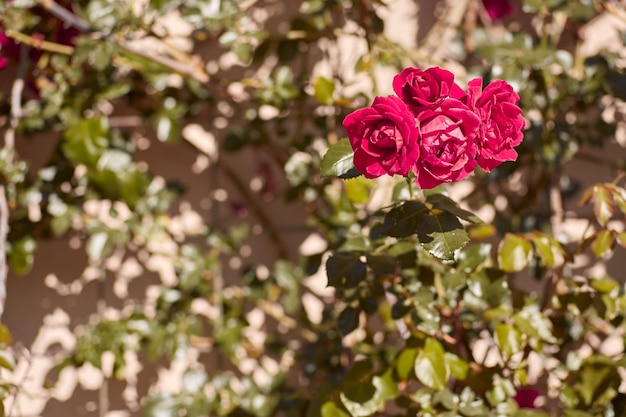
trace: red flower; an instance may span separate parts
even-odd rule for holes
[[[505,161],[512,161],[517,159],[518,154],[513,148],[521,143],[523,137],[522,130],[525,125],[525,120],[522,115],[522,111],[518,106],[519,97],[511,85],[501,80],[494,81],[482,89],[482,79],[476,78],[468,82],[469,105],[481,120],[480,133],[478,140],[478,153],[477,160],[480,167],[488,172]]]
[[[514,12],[512,5],[508,0],[482,0],[485,9],[491,20],[496,20],[501,19]]]
[[[409,67],[405,69],[393,78],[393,88],[395,93],[406,103],[407,103],[415,115],[435,105],[448,98],[462,99],[467,95],[454,81],[454,76],[450,71],[437,67],[430,68],[424,71],[418,68]]]
[[[476,165],[476,141],[480,120],[469,107],[459,100],[453,99],[448,99],[441,102],[441,105],[422,111],[417,117],[421,134],[420,143],[420,156],[414,168],[416,176],[415,182],[421,189],[431,189],[445,182],[450,182],[462,180],[472,173]]]
[[[416,125],[415,118],[407,105],[396,96],[376,97],[371,107],[362,108],[350,114],[344,119],[343,124],[354,152],[354,166],[367,178],[375,178],[385,174],[392,175],[396,174],[407,176],[419,157],[418,138],[419,134]]]
[[[532,388],[521,388],[518,389],[514,398],[519,408],[525,408],[534,409],[536,408],[535,403],[536,400],[541,394],[539,390]]]

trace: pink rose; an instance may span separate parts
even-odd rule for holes
[[[417,117],[421,135],[420,146],[420,156],[414,168],[416,176],[415,182],[421,189],[431,189],[443,183],[462,180],[472,173],[476,165],[476,141],[480,120],[465,103],[455,99],[448,99],[441,102],[439,106],[423,110]]]
[[[501,19],[510,14],[513,13],[513,8],[509,0],[482,0],[485,9],[491,20],[496,20]]]
[[[397,97],[390,96],[388,97],[376,97],[371,107],[362,108],[351,113],[344,119],[343,124],[354,152],[354,166],[367,178],[375,178],[385,174],[391,175],[398,174],[406,177],[419,157],[418,139],[419,135],[415,119],[408,106]]]
[[[463,99],[467,94],[454,82],[454,76],[450,71],[437,67],[433,67],[422,71],[421,69],[409,67],[394,77],[393,82],[393,88],[395,93],[406,103],[407,103],[415,115],[447,98]]]
[[[469,105],[481,119],[480,134],[478,141],[478,153],[477,160],[480,167],[488,172],[505,161],[512,161],[517,159],[518,154],[513,148],[521,143],[523,137],[522,130],[525,125],[525,120],[517,103],[519,99],[518,95],[509,84],[501,80],[496,80],[488,85],[482,91],[482,79],[476,78],[468,82]]]

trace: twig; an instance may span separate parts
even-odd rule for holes
[[[64,45],[53,42],[42,40],[44,39],[37,39],[33,37],[11,29],[7,29],[5,32],[6,36],[15,40],[16,41],[34,48],[60,54],[67,55],[71,55],[75,49],[72,46]]]
[[[204,66],[199,58],[190,58],[184,62],[163,56],[153,54],[149,49],[142,49],[125,40],[117,40],[106,34],[101,34],[102,39],[115,43],[127,51],[138,55],[158,63],[169,68],[182,75],[189,76],[202,83],[208,82],[209,78],[208,74],[204,71]],[[82,19],[52,0],[39,0],[39,4],[43,6],[48,11],[59,19],[84,33],[93,33],[95,32],[88,22]]]
[[[89,23],[77,16],[73,13],[67,9],[61,6],[52,0],[39,0],[38,3],[48,11],[55,16],[64,22],[69,24],[82,32],[91,32],[92,28],[90,27]]]
[[[163,56],[151,54],[148,50],[133,45],[127,41],[121,40],[116,42],[121,47],[127,51],[158,63],[173,70],[181,75],[190,76],[200,82],[205,83],[209,81],[209,76],[204,70],[199,57],[196,60],[190,59],[191,62],[187,63],[176,60]]]

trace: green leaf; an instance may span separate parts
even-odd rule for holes
[[[619,288],[620,285],[618,281],[610,278],[606,278],[602,279],[594,279],[590,280],[590,285],[595,289],[600,292],[605,293],[609,293]]]
[[[370,192],[373,187],[373,182],[369,180],[362,176],[347,180],[344,184],[346,192],[346,197],[352,202],[356,204],[367,204],[370,200]]]
[[[104,231],[100,231],[92,234],[89,238],[86,245],[86,250],[87,254],[91,260],[96,261],[103,259],[110,254],[113,248],[111,243],[109,234]]]
[[[321,169],[321,176],[326,177],[352,178],[361,175],[354,167],[353,160],[353,155],[354,153],[351,144],[347,138],[343,138],[329,148],[323,159]]]
[[[578,374],[578,381],[574,387],[578,392],[586,406],[604,406],[617,394],[617,390],[621,382],[621,378],[617,370],[617,366],[613,360],[607,357],[597,355],[589,357],[585,360]]]
[[[108,146],[109,125],[107,117],[93,117],[95,118],[82,119],[75,123],[68,126],[64,133],[64,141],[62,149],[66,157],[75,164],[83,164],[90,168],[94,168],[105,151]]]
[[[388,368],[385,372],[379,375],[375,375],[372,380],[373,385],[377,388],[376,395],[383,400],[390,400],[394,399],[399,395],[398,386],[398,381],[394,380],[393,368]]]
[[[322,405],[321,410],[321,417],[351,417],[346,413],[332,401],[328,401]]]
[[[442,194],[431,194],[427,196],[426,201],[432,205],[433,209],[437,209],[445,211],[473,224],[483,224],[484,222],[477,216],[473,213],[464,209],[460,208],[458,204],[453,200],[446,196]]]
[[[353,417],[365,417],[374,414],[382,404],[382,399],[376,395],[376,387],[370,382],[365,381],[363,382],[348,384],[340,394],[341,401],[346,408]]]
[[[514,324],[521,332],[531,337],[538,338],[546,342],[553,343],[557,341],[553,334],[553,326],[551,321],[543,315],[536,304],[532,304],[525,307],[514,316]]]
[[[516,272],[520,271],[526,267],[528,263],[532,248],[531,243],[526,239],[515,234],[507,233],[500,245],[498,251],[498,262],[501,269],[506,272]]]
[[[326,263],[326,268],[328,279],[328,286],[351,288],[355,287],[360,282],[366,278],[366,264],[360,260],[360,255],[346,254],[334,254],[329,257]]]
[[[13,339],[11,334],[7,326],[2,324],[0,324],[0,344],[8,344],[12,343]]]
[[[459,380],[465,380],[467,376],[469,369],[469,364],[464,360],[458,356],[454,354],[449,352],[445,352],[444,356],[447,365],[450,371],[450,374]]]
[[[341,312],[338,318],[338,324],[339,328],[344,335],[348,334],[355,330],[358,325],[359,321],[360,310],[350,306],[348,306]]]
[[[418,349],[414,348],[406,348],[402,350],[398,356],[396,363],[396,369],[400,378],[405,381],[408,379],[410,373],[414,370],[416,358],[418,354]]]
[[[314,95],[318,102],[325,105],[329,105],[333,104],[333,97],[335,86],[333,80],[321,76],[317,77],[314,83]]]
[[[29,273],[34,264],[35,257],[34,255],[37,248],[37,243],[31,236],[26,236],[13,243],[11,243],[8,255],[8,262],[13,272],[18,275],[23,275]]]
[[[607,229],[603,229],[598,233],[594,239],[591,244],[591,248],[594,253],[597,257],[602,257],[609,254],[612,250],[615,243],[615,235],[613,231]]]
[[[615,211],[615,205],[613,196],[609,190],[603,185],[595,185],[593,188],[593,210],[599,224],[604,227],[611,218],[612,218]]]
[[[526,409],[521,409],[516,411],[513,417],[549,417],[549,414],[545,412],[536,410]],[[567,416],[567,410],[566,412],[565,416],[566,414]]]
[[[564,417],[593,417],[596,415],[594,414],[578,410],[564,410]]]
[[[555,267],[555,262],[554,255],[552,249],[553,238],[548,237],[537,233],[532,236],[531,240],[534,246],[536,252],[541,258],[545,264],[549,267]]]
[[[449,376],[449,370],[446,364],[444,350],[440,343],[436,339],[428,338],[423,349],[418,355],[415,362],[415,372],[418,380],[427,386],[436,390],[444,390]]]
[[[181,131],[180,120],[171,116],[171,114],[163,113],[156,116],[154,120],[155,129],[156,135],[158,140],[162,142],[172,143],[180,138]]]
[[[523,335],[517,328],[511,325],[503,323],[499,323],[495,329],[495,341],[505,358],[510,358],[514,354],[521,350],[523,341]]]
[[[384,277],[390,275],[395,274],[398,262],[393,256],[385,255],[376,255],[369,253],[371,254],[367,254],[367,264],[377,277]]]
[[[16,365],[15,359],[11,353],[7,350],[2,349],[1,351],[0,349],[0,367],[10,370],[14,370],[14,369]]]
[[[422,203],[415,201],[407,201],[393,208],[385,217],[383,227],[383,233],[393,237],[402,238],[417,234],[420,244],[435,257],[445,260],[450,260],[454,259],[456,251],[464,247],[470,241],[467,233],[456,216],[449,212],[438,209],[430,209]]]

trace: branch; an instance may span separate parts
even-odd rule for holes
[[[77,16],[73,13],[67,9],[61,6],[52,0],[39,0],[38,2],[42,7],[61,20],[82,32],[91,32],[92,29],[89,23]]]
[[[54,42],[46,41],[42,39],[37,39],[33,37],[11,29],[7,29],[5,32],[6,36],[13,39],[18,42],[32,47],[38,49],[61,54],[66,55],[70,55],[74,52],[74,47],[69,46],[60,44]]]
[[[106,34],[100,34],[102,39],[115,43],[127,51],[138,55],[153,61],[167,67],[183,76],[189,76],[204,84],[209,81],[209,75],[204,71],[204,66],[200,59],[187,57],[186,62],[155,54],[148,50],[137,47],[125,40],[117,40]],[[84,33],[95,33],[95,31],[88,22],[77,16],[70,11],[61,6],[53,0],[39,0],[38,3],[48,11],[62,21]]]

